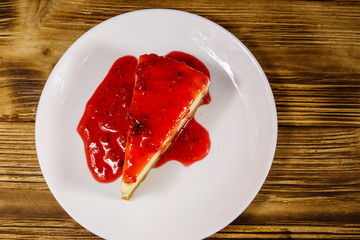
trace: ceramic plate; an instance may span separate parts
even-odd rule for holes
[[[108,239],[202,239],[220,230],[239,216],[252,201],[260,189],[269,171],[275,151],[277,132],[277,118],[275,105],[270,86],[260,66],[246,47],[233,35],[218,25],[202,17],[181,11],[153,9],[131,12],[114,17],[94,27],[77,40],[67,51],[56,65],[48,79],[40,99],[36,120],[36,144],[39,162],[45,179],[53,195],[70,216],[87,229],[99,236]],[[212,103],[199,108],[195,117],[210,133],[211,143],[211,150],[206,158],[188,167],[184,167],[181,163],[172,161],[159,168],[151,170],[147,178],[136,191],[131,201],[121,200],[120,187],[120,179],[112,183],[104,184],[95,181],[87,166],[83,143],[76,129],[87,102],[116,59],[126,55],[138,56],[147,53],[163,55],[175,50],[189,53],[200,59],[210,69]]]

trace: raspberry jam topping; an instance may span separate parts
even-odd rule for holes
[[[160,139],[165,135],[172,134],[173,130],[169,125],[154,129],[155,122],[148,119],[155,118],[169,118],[180,112],[185,115],[188,110],[176,106],[190,104],[191,93],[182,93],[177,89],[179,82],[168,81],[167,84],[153,84],[154,90],[161,91],[172,89],[172,93],[160,99],[149,101],[144,104],[134,104],[132,112],[129,116],[134,91],[145,94],[148,86],[146,81],[138,81],[135,87],[135,78],[142,74],[146,75],[143,79],[147,78],[149,73],[153,75],[163,74],[154,69],[143,70],[147,67],[140,64],[134,56],[125,56],[116,60],[107,75],[87,103],[84,114],[80,121],[77,130],[83,140],[89,169],[96,180],[100,182],[111,182],[122,176],[127,140],[128,136],[137,139],[136,144],[141,144],[143,151],[157,151],[162,143]],[[167,151],[159,161],[157,167],[171,160],[176,160],[181,162],[186,166],[202,159],[208,154],[210,147],[210,140],[208,132],[192,118],[181,130]],[[178,52],[171,52],[165,57],[173,59],[201,72],[209,78],[209,72],[202,62],[189,54]],[[167,104],[161,104],[170,96],[177,96],[174,112],[165,109]],[[141,168],[141,163],[137,167],[127,172],[126,176],[129,182],[136,181],[136,177]],[[172,78],[176,77],[178,79],[186,78],[186,73],[172,72]],[[147,116],[140,114],[136,108],[149,109]],[[208,94],[204,99],[203,104],[210,102],[211,98]],[[168,114],[161,114],[166,110]],[[139,156],[140,152],[133,154]],[[143,160],[142,164],[147,164]]]

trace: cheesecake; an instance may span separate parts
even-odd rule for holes
[[[136,70],[135,83],[132,99],[129,110],[128,121],[130,127],[128,132],[123,169],[123,174],[121,186],[122,199],[129,200],[138,186],[144,179],[150,170],[158,161],[187,121],[195,114],[197,108],[201,104],[209,89],[210,81],[208,77],[201,72],[190,67],[184,63],[165,57],[154,54],[140,56]]]

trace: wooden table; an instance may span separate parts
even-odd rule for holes
[[[38,101],[43,87],[53,67],[69,46],[88,29],[105,20],[121,13],[144,8],[173,8],[198,14],[223,26],[240,39],[255,56],[263,68],[269,80],[276,100],[279,128],[277,149],[271,170],[264,185],[254,201],[240,217],[208,239],[276,239],[307,239],[311,238],[332,239],[360,239],[360,1],[254,1],[218,0],[171,1],[167,0],[145,1],[49,0],[1,0],[0,5],[0,239],[7,239],[97,239],[94,235],[83,228],[68,216],[51,194],[42,176],[37,158],[34,139],[34,124]]]

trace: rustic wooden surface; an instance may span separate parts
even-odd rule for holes
[[[94,235],[83,228],[68,216],[52,196],[44,180],[38,163],[34,141],[34,124],[38,101],[43,87],[52,69],[61,56],[76,39],[93,26],[111,17],[129,11],[146,8],[172,8],[192,12],[209,19],[223,26],[240,39],[256,57],[266,73],[274,93],[278,112],[279,132],[276,154],[269,176],[257,197],[244,213],[231,224],[208,239],[315,239],[360,239],[360,1],[260,1],[212,0],[175,1],[165,0],[145,1],[49,0],[0,0],[0,239],[98,239]]]

